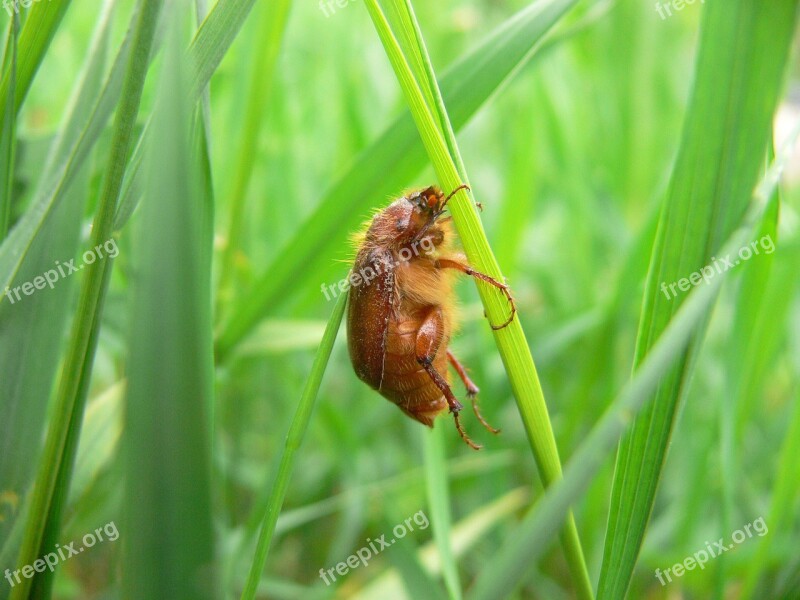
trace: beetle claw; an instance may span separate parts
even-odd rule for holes
[[[457,429],[462,439],[472,448],[476,450],[481,450],[482,446],[472,441],[466,433],[462,426],[460,422],[458,410],[452,410],[454,417],[454,421]]]

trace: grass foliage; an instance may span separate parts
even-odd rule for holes
[[[0,11],[0,570],[0,598],[421,598],[465,600],[580,598],[795,598],[800,592],[797,557],[800,430],[800,219],[798,213],[797,119],[796,0],[712,0],[691,4],[575,0],[292,2],[285,0],[108,0],[92,4],[62,0]],[[433,183],[447,191],[469,183],[449,204],[460,242],[472,266],[512,285],[519,313],[509,327],[495,332],[487,325],[507,318],[508,304],[497,290],[467,281],[457,286],[463,325],[451,344],[481,388],[482,412],[504,432],[489,437],[465,411],[464,425],[485,449],[471,452],[445,417],[431,431],[412,421],[355,379],[342,335],[349,236],[374,211],[408,188]],[[23,568],[73,541],[85,551],[29,578]],[[685,561],[718,539],[736,547],[691,570]],[[347,559],[383,536],[396,542],[362,562]],[[86,536],[116,523],[120,536],[89,546]]]

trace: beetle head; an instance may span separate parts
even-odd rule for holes
[[[437,222],[444,210],[446,203],[444,196],[437,187],[432,186],[427,188],[409,193],[394,202],[375,216],[366,233],[366,239],[374,244],[392,248],[399,248],[426,238],[433,244],[437,246],[443,242],[444,232]]]
[[[437,235],[431,229],[444,210],[444,194],[437,188],[433,186],[414,192],[401,199],[401,215],[395,223],[399,242],[406,243],[421,240],[427,234],[434,234],[434,239],[439,238],[436,243],[441,243],[441,235]]]

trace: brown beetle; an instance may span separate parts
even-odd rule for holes
[[[440,218],[449,199],[467,185],[462,185],[445,198],[439,188],[431,187],[405,195],[377,214],[357,238],[358,250],[352,272],[347,324],[349,354],[357,376],[415,420],[432,427],[434,418],[448,408],[464,441],[475,449],[481,448],[468,437],[459,421],[459,413],[463,407],[451,390],[447,369],[449,361],[463,382],[478,420],[493,433],[498,433],[481,416],[476,403],[477,388],[448,347],[455,325],[453,274],[459,272],[476,278],[501,290],[507,297],[512,311],[507,321],[492,329],[502,329],[513,320],[516,308],[508,286],[471,268],[462,254],[454,253],[450,245],[453,235],[449,218]]]

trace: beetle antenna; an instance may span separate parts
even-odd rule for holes
[[[449,194],[441,205],[440,204],[439,212],[443,211],[449,200],[458,192],[463,189],[471,191],[470,185],[465,184],[461,184],[456,188]]]

